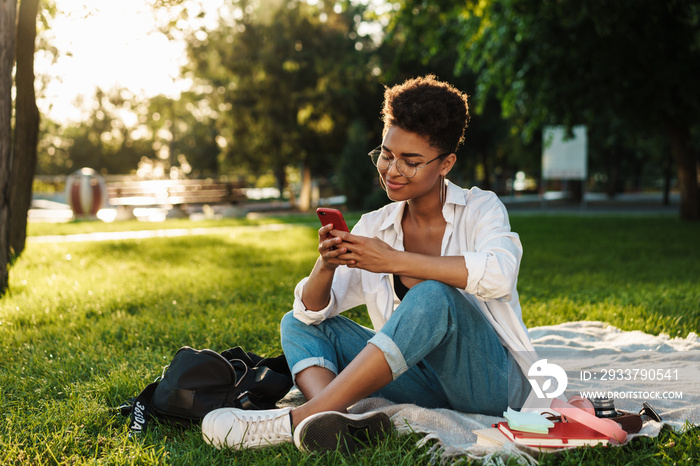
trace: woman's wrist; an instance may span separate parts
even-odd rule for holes
[[[338,266],[336,265],[326,263],[322,258],[319,258],[318,272],[333,275]]]
[[[393,250],[390,254],[387,261],[387,273],[398,275],[407,275],[411,264],[411,257],[412,253],[405,251]]]

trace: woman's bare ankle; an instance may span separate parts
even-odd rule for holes
[[[295,428],[297,427],[299,423],[308,417],[319,412],[327,412],[325,411],[314,411],[313,409],[309,409],[306,404],[293,409],[290,413],[292,421],[292,427]],[[335,412],[347,413],[347,410],[338,410]]]
[[[292,423],[292,428],[296,428],[300,422],[313,413],[308,413],[308,410],[304,410],[304,404],[302,406],[295,408],[290,412]]]

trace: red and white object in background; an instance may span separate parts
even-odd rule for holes
[[[83,168],[69,175],[66,181],[66,197],[71,208],[76,217],[94,217],[100,209],[106,207],[107,194],[105,182],[101,176],[92,168]]]

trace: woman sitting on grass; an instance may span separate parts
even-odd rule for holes
[[[296,385],[308,401],[299,407],[265,411],[247,411],[231,408],[217,409],[204,418],[202,428],[205,440],[219,448],[257,447],[294,441],[301,450],[353,449],[390,429],[391,422],[384,413],[346,414],[347,407],[368,396],[379,396],[397,403],[410,403],[429,408],[444,408],[470,413],[499,415],[508,407],[521,408],[529,388],[515,359],[524,360],[517,355],[532,348],[521,314],[516,285],[522,250],[518,235],[511,232],[506,209],[496,195],[476,188],[463,189],[444,179],[456,162],[456,150],[463,141],[468,119],[467,96],[450,85],[427,75],[385,90],[383,143],[369,154],[392,203],[362,217],[350,234],[326,225],[319,229],[319,257],[310,275],[296,286],[293,311],[284,316],[281,325],[282,344]],[[363,327],[338,314],[362,304],[367,306],[374,330]]]

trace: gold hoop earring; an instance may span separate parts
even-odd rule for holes
[[[387,187],[382,175],[380,174],[379,176],[380,184],[382,188],[386,193],[387,191]]]
[[[443,207],[444,206],[446,198],[447,185],[446,184],[444,175],[440,175],[440,203]]]

